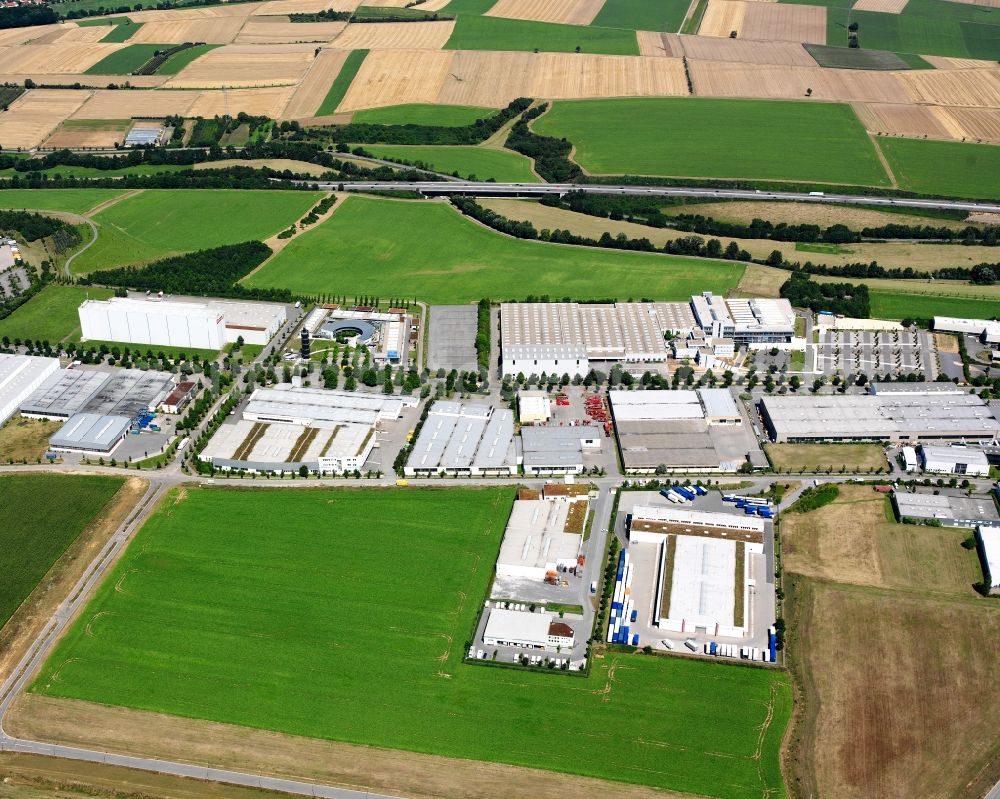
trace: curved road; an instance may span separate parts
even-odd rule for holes
[[[98,228],[94,222],[89,218],[85,217],[85,221],[91,229],[93,235],[91,240],[79,250],[69,257],[63,267],[66,277],[72,280],[73,276],[71,269],[72,262],[80,255],[96,243],[99,236]]]
[[[1000,213],[1000,204],[957,200],[910,198],[821,193],[770,191],[747,189],[726,189],[706,187],[676,187],[632,185],[495,183],[453,180],[436,182],[350,181],[295,181],[300,184],[313,186],[327,190],[362,191],[413,190],[429,196],[456,194],[472,196],[534,196],[561,195],[575,191],[611,195],[647,195],[689,197],[725,200],[787,201],[813,203],[823,203],[954,210],[969,212]]]

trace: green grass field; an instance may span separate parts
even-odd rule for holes
[[[573,52],[578,47],[586,53],[629,55],[639,55],[638,44],[634,31],[610,28],[580,26],[491,17],[460,15],[451,36],[445,45],[446,49],[471,50],[530,51],[536,49],[547,52]]]
[[[87,299],[106,299],[113,296],[113,290],[103,288],[52,284],[47,286],[8,317],[0,321],[0,335],[14,339],[47,341],[54,343],[67,339],[78,340],[81,331],[78,313],[78,306]]]
[[[321,115],[333,114],[345,95],[351,83],[354,79],[369,51],[365,49],[351,51],[344,62],[339,73],[332,83],[321,105],[315,115]]]
[[[175,75],[194,61],[212,50],[222,46],[218,44],[199,44],[181,51],[171,56],[156,70],[156,74],[165,75]]]
[[[322,195],[315,192],[252,191],[245,190],[146,190],[108,208],[93,217],[100,230],[99,240],[72,263],[73,270],[82,273],[126,264],[147,262],[170,255],[256,239],[263,240],[286,228],[303,216]]]
[[[248,491],[191,487],[181,501],[175,496],[148,522],[47,662],[31,690],[36,692],[334,740],[563,771],[728,799],[783,795],[778,754],[792,699],[782,672],[687,660],[615,653],[596,661],[589,677],[523,672],[462,663],[464,648],[488,586],[513,495],[513,489],[329,490]],[[279,525],[260,525],[261,518],[282,519]]]
[[[679,301],[706,289],[722,295],[739,282],[745,268],[743,264],[518,240],[495,232],[465,218],[446,203],[351,197],[343,201],[329,219],[292,240],[286,248],[247,281],[250,286],[286,287],[295,292],[369,293],[384,296],[414,296],[433,303],[463,303],[484,297],[515,298],[545,294],[560,298],[648,297]]]
[[[870,290],[871,317],[878,318],[900,320],[908,317],[913,318],[928,319],[936,315],[988,319],[1000,314],[1000,301],[951,296],[932,296],[916,294]]]
[[[1000,199],[1000,146],[993,145],[894,138],[880,138],[878,142],[892,169],[901,188],[923,193],[979,199]]]
[[[15,209],[46,210],[66,211],[80,214],[106,201],[123,194],[125,190],[97,188],[93,189],[0,189],[0,208]]]
[[[474,146],[422,146],[364,145],[365,149],[371,152],[377,157],[422,162],[435,171],[450,174],[458,171],[460,178],[474,175],[476,179],[487,180],[491,178],[499,182],[531,183],[541,181],[532,170],[532,162],[526,157],[512,151]]]
[[[4,625],[67,548],[107,504],[125,481],[121,478],[91,475],[83,476],[28,474],[13,474],[0,477],[0,575],[0,626]],[[38,512],[40,499],[46,497],[54,500],[45,503],[44,513]]]
[[[102,75],[127,75],[142,67],[158,51],[170,48],[173,45],[165,44],[141,43],[127,46],[110,54],[85,71],[85,74]]]
[[[101,40],[102,43],[121,43],[127,41],[133,37],[138,31],[142,27],[143,23],[133,23],[126,19],[125,21],[115,25]]]
[[[607,0],[594,19],[591,25],[609,28],[621,28],[635,30],[677,32],[683,20],[689,5],[688,0],[657,0],[653,2],[646,0]]]
[[[409,124],[460,127],[468,125],[479,119],[489,117],[496,113],[496,109],[472,106],[424,104],[405,104],[357,111],[353,115],[352,121],[358,123],[397,125]]]
[[[860,48],[892,51],[902,54],[919,54],[995,60],[1000,52],[1000,11],[989,7],[948,2],[944,0],[910,0],[900,14],[855,10],[847,0],[787,0],[827,7],[827,44],[847,48],[847,24],[858,22]]]
[[[117,177],[131,175],[146,175],[180,171],[191,168],[190,166],[166,164],[160,165],[143,164],[135,166],[112,170],[100,170],[92,167],[70,166],[53,167],[45,170],[40,170],[39,174],[50,176],[67,176],[93,178],[100,178]],[[0,170],[0,177],[6,178],[26,173],[19,173],[12,169]]]
[[[725,178],[746,178],[860,184],[884,186],[889,182],[870,140],[851,108],[842,104],[688,98],[558,101],[532,125],[539,134],[567,138],[576,145],[576,161],[590,173]]]

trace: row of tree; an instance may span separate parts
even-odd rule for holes
[[[789,279],[780,287],[780,296],[789,300],[794,307],[808,308],[814,312],[826,311],[854,318],[868,318],[870,314],[870,299],[867,285],[846,283],[819,283],[812,281],[809,275],[801,271],[793,271]]]
[[[539,135],[530,130],[529,123],[543,113],[548,107],[547,103],[524,112],[509,133],[505,146],[534,160],[536,173],[549,182],[572,182],[581,176],[582,170],[568,158],[572,150],[572,143],[565,139]]]

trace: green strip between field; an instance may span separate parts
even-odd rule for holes
[[[333,114],[350,87],[369,51],[365,48],[351,51],[329,89],[325,98],[316,113],[317,116]]]

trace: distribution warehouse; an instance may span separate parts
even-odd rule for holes
[[[87,300],[78,307],[83,340],[89,340],[213,350],[220,350],[227,343],[236,342],[241,336],[246,344],[266,345],[286,320],[285,307],[278,304],[224,301],[220,300],[190,301],[114,297],[107,300]]]
[[[430,408],[404,468],[406,476],[426,476],[439,474],[479,476],[484,475],[512,475],[517,473],[517,460],[514,442],[514,426],[513,413],[507,409],[495,409],[489,405],[437,400]]]
[[[1000,436],[1000,423],[989,406],[977,395],[964,393],[951,384],[935,383],[893,384],[906,390],[892,391],[887,384],[878,384],[869,395],[793,396],[764,396],[759,405],[762,420],[774,442],[874,440],[891,442],[959,439],[988,440]]]
[[[565,496],[536,499],[519,499],[514,502],[496,564],[497,577],[524,578],[537,581],[555,578],[558,573],[577,566],[582,543],[582,534],[588,507],[588,499],[586,495],[578,497]],[[579,529],[574,532],[566,531],[575,527]]]
[[[36,390],[48,378],[59,369],[59,359],[18,355],[0,354],[0,426],[18,410],[24,400]]]
[[[693,331],[721,342],[727,342],[730,351],[734,345],[764,342],[789,342],[794,334],[794,312],[786,299],[727,299],[706,293],[692,297],[689,302],[631,302],[608,304],[546,303],[505,303],[501,305],[501,330],[502,366],[504,375],[551,373],[585,376],[593,363],[614,362],[662,362],[668,355],[666,334],[685,337]]]

